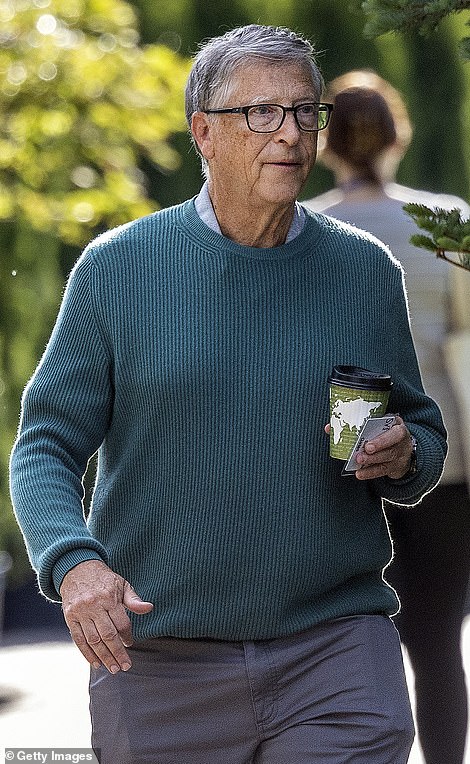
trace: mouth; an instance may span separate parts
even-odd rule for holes
[[[296,162],[280,161],[278,162],[270,162],[271,165],[278,167],[292,168],[296,168],[301,166],[301,162]]]

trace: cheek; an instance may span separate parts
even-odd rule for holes
[[[309,158],[310,165],[312,165],[315,161],[317,153],[318,138],[318,134],[316,132],[309,141],[306,147],[307,154]]]
[[[263,153],[264,145],[259,145],[254,143],[250,135],[238,137],[236,141],[228,142],[224,148],[225,162],[229,161],[230,165],[236,168],[239,175],[249,179],[260,174],[261,169],[263,162]]]

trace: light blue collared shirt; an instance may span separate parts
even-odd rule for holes
[[[208,182],[205,181],[195,201],[196,211],[205,224],[214,231],[222,235],[222,234],[211,200],[208,189]],[[296,201],[295,206],[294,216],[286,238],[286,244],[300,234],[305,224],[306,214],[304,210],[300,204]]]

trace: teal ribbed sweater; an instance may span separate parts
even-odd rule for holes
[[[288,244],[268,250],[241,246],[210,230],[197,216],[193,200],[122,227],[99,238],[87,248],[72,272],[57,322],[45,354],[25,392],[20,433],[12,455],[11,486],[13,501],[43,593],[55,600],[64,573],[83,559],[103,559],[131,583],[142,598],[155,604],[152,614],[131,617],[136,639],[167,635],[237,640],[275,637],[299,631],[323,620],[354,613],[394,612],[396,597],[381,577],[392,551],[381,507],[381,496],[398,503],[412,504],[439,479],[445,451],[445,434],[437,406],[424,395],[410,335],[400,269],[384,248],[369,236],[325,216],[309,214],[303,232]],[[342,463],[331,459],[324,425],[328,419],[328,375],[333,365],[349,363],[391,373],[395,383],[388,408],[402,415],[419,443],[419,473],[409,480],[364,482],[341,477]],[[89,457],[99,448],[99,468],[88,527],[83,519],[81,482]]]

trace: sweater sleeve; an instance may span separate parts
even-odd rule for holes
[[[447,451],[446,432],[440,410],[436,402],[425,394],[411,333],[404,280],[401,268],[397,268],[392,289],[390,293],[390,305],[384,305],[385,324],[383,335],[386,354],[394,383],[389,403],[389,410],[400,415],[417,442],[417,470],[413,475],[397,480],[387,478],[374,480],[375,488],[382,497],[392,503],[406,505],[413,505],[419,502],[424,495],[433,489],[440,479]]]
[[[57,320],[45,353],[23,395],[19,433],[12,452],[10,467],[10,485],[14,511],[24,536],[31,563],[38,574],[39,586],[44,595],[53,600],[61,600],[58,591],[64,575],[77,564],[89,559],[107,560],[105,548],[88,532],[83,510],[83,478],[89,459],[101,444],[111,415],[113,396],[111,354],[106,344],[106,336],[96,311],[96,272],[92,257],[85,254],[72,271]]]

